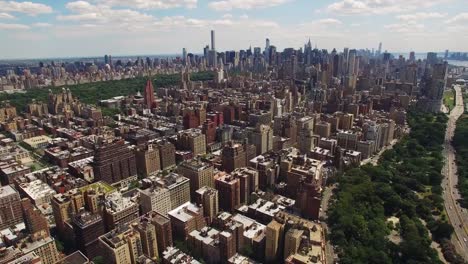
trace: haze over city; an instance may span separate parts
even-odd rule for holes
[[[0,0],[0,264],[415,264],[466,264],[468,260],[468,63],[468,8],[465,0],[103,0],[71,1],[37,0],[26,1]]]
[[[215,29],[218,33],[218,50],[233,50],[244,49],[250,46],[262,46],[266,37],[270,38],[278,48],[298,47],[310,38],[314,46],[327,49],[349,47],[373,49],[380,42],[384,42],[384,50],[395,52],[408,52],[412,50],[420,52],[449,50],[454,51],[464,51],[468,42],[468,8],[465,0],[391,0],[378,1],[364,0],[223,0],[130,0],[126,1],[112,0],[66,1],[40,0],[31,2],[0,1],[0,40],[2,44],[0,59],[96,56],[104,54],[125,55],[160,54],[178,54],[183,47],[194,53],[199,53],[206,43],[207,29]]]

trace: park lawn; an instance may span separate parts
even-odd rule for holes
[[[444,92],[444,96],[443,101],[445,106],[451,111],[455,106],[455,93],[453,89],[451,89]]]

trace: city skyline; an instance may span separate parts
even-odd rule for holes
[[[216,30],[217,51],[245,49],[249,47],[263,47],[266,37],[280,50],[289,47],[300,47],[310,38],[314,46],[327,49],[349,47],[377,49],[379,41],[383,43],[382,51],[407,52],[414,50],[421,52],[434,50],[441,52],[445,50],[464,51],[463,43],[468,43],[468,26],[463,22],[468,21],[468,11],[461,0],[445,0],[427,1],[421,5],[416,1],[382,1],[378,2],[366,0],[325,0],[319,1],[285,0],[263,1],[235,0],[215,1],[193,0],[153,1],[136,0],[130,1],[104,0],[55,2],[47,0],[36,0],[32,2],[0,1],[0,38],[3,48],[0,54],[0,59],[65,57],[99,56],[103,54],[126,55],[153,54],[179,54],[185,47],[189,53],[201,53],[204,46],[209,45],[209,29]]]

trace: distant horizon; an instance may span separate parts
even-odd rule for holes
[[[57,60],[64,59],[62,60],[83,59],[89,59],[104,58],[105,55],[109,55],[115,58],[123,58],[146,57],[165,57],[174,58],[182,55],[182,53],[160,53],[158,54],[137,54],[133,55],[129,54],[120,55],[108,54],[96,55],[82,56],[78,56],[62,57],[64,56],[56,57],[42,57],[32,58],[34,57],[29,58],[23,57],[25,58],[8,58],[4,59],[0,58],[0,62],[16,61],[41,60]],[[414,51],[415,53],[417,55],[422,55],[426,54],[430,52],[434,52],[439,55],[445,53],[445,51]],[[388,52],[394,56],[397,55],[407,55],[408,58],[410,52],[414,52],[412,51],[402,52]],[[468,53],[468,51],[449,51],[449,54],[456,53]],[[187,52],[197,55],[204,55],[201,53],[197,53]],[[351,49],[364,50],[366,49],[351,48]],[[224,51],[217,51],[220,52],[230,51],[229,49]]]
[[[104,54],[180,54],[185,47],[188,51],[201,52],[210,41],[210,30],[216,30],[216,50],[238,50],[256,46],[264,48],[266,37],[280,50],[286,47],[300,47],[310,39],[313,47],[325,48],[360,47],[377,50],[380,42],[383,50],[403,51],[408,50],[465,50],[468,42],[468,7],[465,0],[393,0],[389,1],[361,0],[175,0],[168,1],[162,0],[34,0],[28,1],[0,1],[0,58],[11,59],[58,58],[100,56]]]

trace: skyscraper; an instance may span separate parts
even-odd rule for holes
[[[183,48],[182,55],[182,59],[183,65],[187,65],[187,53],[186,48]]]
[[[149,109],[156,107],[155,97],[154,94],[154,90],[152,82],[151,77],[147,80],[147,83],[144,92],[144,100],[145,106]]]
[[[211,30],[211,50],[215,51],[216,50],[215,45],[215,31],[213,30]]]
[[[213,29],[211,32],[211,49],[209,53],[209,57],[210,65],[213,67],[217,67],[217,55],[215,45],[215,32]]]
[[[414,62],[416,60],[415,57],[415,52],[413,51],[411,51],[409,56],[409,60],[412,62]]]
[[[428,52],[427,55],[426,64],[426,68],[431,67],[438,62],[437,53],[435,52]]]

